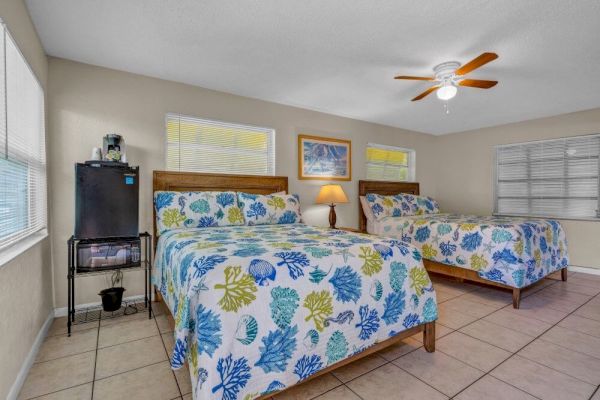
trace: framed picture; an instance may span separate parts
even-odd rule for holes
[[[298,179],[332,180],[351,181],[351,141],[306,135],[298,135]]]

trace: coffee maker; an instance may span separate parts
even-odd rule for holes
[[[107,134],[103,139],[103,159],[106,161],[126,162],[127,161],[125,149],[125,142],[121,135],[116,134],[112,133],[113,134]]]

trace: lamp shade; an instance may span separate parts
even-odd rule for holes
[[[323,185],[321,188],[316,200],[316,204],[331,204],[348,203],[348,199],[341,186],[336,184],[331,184],[327,185]]]

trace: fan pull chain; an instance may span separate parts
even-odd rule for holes
[[[444,101],[444,110],[446,115],[449,115],[450,114],[450,110],[448,105],[448,101]]]

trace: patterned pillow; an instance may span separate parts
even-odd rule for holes
[[[430,197],[414,195],[410,194],[400,194],[395,197],[399,197],[402,205],[402,215],[414,215],[431,214],[435,214],[440,212],[439,205],[437,201]]]
[[[156,213],[158,234],[161,234],[170,229],[200,227],[244,225],[244,217],[237,203],[236,192],[186,192],[158,191],[153,194]]]
[[[401,193],[397,195],[387,196],[371,193],[367,193],[366,199],[371,208],[376,220],[381,220],[387,217],[396,217],[417,215],[439,213],[439,205],[433,198]]]
[[[289,224],[301,222],[301,217],[299,196],[295,194],[289,195],[261,195],[238,192],[238,204],[242,211],[247,225],[282,224]]]

